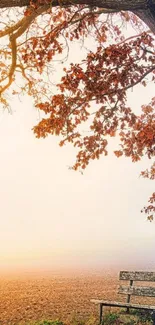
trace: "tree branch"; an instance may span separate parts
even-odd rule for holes
[[[52,2],[52,6],[54,7],[56,6],[60,6],[60,1],[62,6],[71,5],[71,6],[79,4],[87,5],[95,7],[105,8],[107,9],[126,10],[136,10],[140,9],[144,10],[148,8],[148,0],[60,0],[54,0]],[[0,4],[0,8],[14,7],[18,7],[29,6],[30,4],[30,0],[1,0]]]
[[[16,67],[17,56],[17,52],[16,39],[10,39],[11,48],[12,52],[12,61],[9,72],[8,76],[8,80],[9,79],[7,84],[4,86],[0,88],[0,97],[4,91],[8,88],[9,88],[12,83],[13,79],[14,72]]]
[[[87,5],[91,7],[96,7],[109,10],[112,10],[112,12],[125,11],[130,11],[132,12],[140,18],[151,30],[155,35],[155,0],[53,0],[51,1],[52,7],[60,6],[60,2],[62,7],[64,7],[67,5],[71,6],[78,5]],[[30,0],[1,0],[0,3],[0,8],[7,8],[20,7],[29,6],[30,4]]]

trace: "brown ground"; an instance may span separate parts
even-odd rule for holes
[[[85,319],[89,318],[91,315],[98,316],[98,307],[91,303],[89,299],[96,298],[101,298],[114,300],[118,300],[117,289],[118,282],[117,275],[113,276],[108,274],[101,276],[58,277],[41,277],[8,279],[0,278],[0,325],[11,325],[24,324],[28,321],[32,320],[53,319],[60,319],[63,321],[67,321],[73,317]],[[124,297],[119,297],[119,300],[124,300]]]

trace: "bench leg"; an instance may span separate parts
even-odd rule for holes
[[[103,316],[103,306],[104,305],[100,304],[100,324],[102,324]]]
[[[155,325],[155,311],[154,309],[152,317],[153,323],[153,325]]]

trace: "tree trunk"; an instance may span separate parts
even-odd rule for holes
[[[139,10],[133,11],[141,20],[145,22],[145,24],[149,27],[151,31],[155,34],[155,0],[154,1],[150,1],[150,3],[149,7],[145,10]]]
[[[90,6],[102,8],[111,9],[118,11],[131,11],[135,14],[142,20],[144,21],[146,25],[150,28],[153,33],[155,34],[155,0],[70,0],[70,5],[73,5],[73,3],[78,4],[85,4]],[[0,0],[0,8],[16,7],[20,7],[27,6],[30,4],[30,0]],[[69,0],[53,0],[52,2],[52,6],[59,6],[61,2],[62,3],[67,4],[69,3]]]

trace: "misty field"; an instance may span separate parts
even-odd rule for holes
[[[53,319],[51,320],[59,319],[68,323],[74,318],[79,319],[86,320],[92,317],[98,317],[98,307],[91,303],[89,299],[96,298],[101,298],[114,300],[117,299],[125,301],[125,297],[118,297],[117,293],[118,277],[106,274],[103,274],[103,276],[92,276],[62,277],[58,276],[52,277],[43,276],[30,278],[31,277],[23,277],[11,279],[12,278],[0,278],[0,325],[10,325],[25,324],[31,321],[37,321],[45,319]]]

